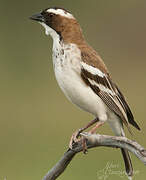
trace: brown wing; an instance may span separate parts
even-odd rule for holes
[[[106,74],[103,76],[94,75],[82,67],[81,74],[81,76],[84,81],[87,85],[91,87],[91,88],[104,102],[108,107],[110,110],[114,111],[115,114],[118,115],[123,122],[128,128],[130,132],[130,130],[128,126],[128,122],[138,129],[139,130],[140,130],[139,126],[137,124],[134,120],[132,113],[124,97],[120,91],[119,90],[117,86],[113,83],[112,82],[109,76]]]
[[[117,86],[115,85],[117,91],[117,95],[121,102],[122,102],[123,106],[125,109],[128,119],[129,123],[133,125],[133,126],[139,130],[141,130],[139,126],[135,121],[132,113],[129,106],[126,101],[123,95]]]

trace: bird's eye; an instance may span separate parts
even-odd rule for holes
[[[49,13],[49,17],[53,17],[55,15],[53,13]]]

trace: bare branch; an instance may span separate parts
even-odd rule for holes
[[[129,139],[125,137],[121,137],[104,135],[97,134],[81,133],[81,137],[82,136],[87,139],[87,145],[88,149],[91,148],[102,146],[117,148],[124,148],[130,151],[131,152],[140,160],[146,165],[146,149],[145,149],[139,144],[135,141],[129,140]],[[43,179],[44,180],[54,180],[63,173],[63,172],[71,161],[72,159],[77,153],[82,151],[82,141],[80,140],[79,142],[75,144],[72,150],[70,149],[66,152],[65,153],[52,169],[49,171]]]

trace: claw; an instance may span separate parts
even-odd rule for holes
[[[80,140],[80,137],[79,139],[80,133],[84,130],[80,129],[78,130],[74,133],[72,134],[69,144],[69,148],[72,149],[73,149],[73,147],[75,144],[76,143],[80,141],[81,140],[82,141],[83,153],[86,154],[87,154],[87,147],[86,140],[83,136]]]
[[[80,136],[81,130],[80,128],[79,130],[72,134],[69,144],[69,148],[72,149],[73,148],[73,144],[79,141],[78,137]]]
[[[83,152],[85,154],[89,153],[88,152],[86,140],[83,136],[82,138],[82,142]]]

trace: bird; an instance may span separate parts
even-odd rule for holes
[[[134,119],[133,115],[127,102],[124,96],[116,84],[113,80],[105,64],[99,54],[87,43],[85,39],[80,25],[77,20],[71,12],[63,8],[57,7],[50,7],[43,10],[38,13],[31,16],[30,19],[36,21],[44,27],[46,35],[50,35],[52,37],[53,41],[52,55],[54,72],[55,72],[56,79],[61,89],[69,100],[83,110],[93,115],[95,118],[85,126],[74,133],[71,139],[70,146],[71,148],[72,143],[75,142],[80,133],[92,125],[96,123],[96,125],[89,131],[94,134],[99,126],[103,125],[106,121],[113,131],[116,136],[125,136],[124,129],[125,125],[131,133],[130,124],[134,126],[136,129],[140,130],[139,126]],[[126,149],[121,148],[122,153],[125,165],[126,172],[129,179],[132,179],[133,173],[133,168],[130,156]]]

